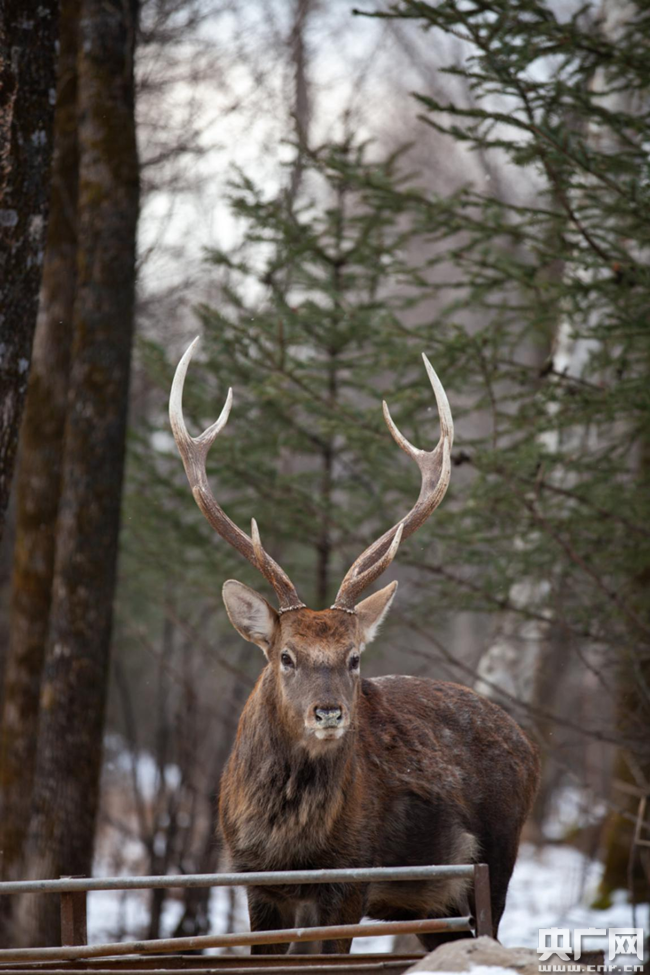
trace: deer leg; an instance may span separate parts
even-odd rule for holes
[[[248,888],[248,902],[250,926],[252,932],[285,929],[293,926],[293,912],[285,905],[271,900],[255,888]],[[285,954],[289,947],[288,943],[266,945],[260,944],[251,945],[251,954]]]
[[[357,924],[363,918],[366,896],[366,887],[346,885],[332,891],[331,896],[322,898],[319,907],[319,924],[324,925]],[[353,939],[335,939],[322,942],[322,950],[323,954],[336,953],[343,954],[350,953]]]
[[[518,849],[518,836],[510,834],[500,834],[493,833],[485,837],[482,841],[483,858],[489,866],[490,872],[490,893],[493,928],[493,937],[498,941],[498,934],[499,924],[505,908],[508,887],[517,857]]]
[[[443,944],[452,941],[475,937],[471,932],[446,932],[444,933],[428,933],[417,935],[419,940],[428,953]],[[443,914],[437,914],[433,916],[440,918],[466,916],[471,913],[471,909],[469,899],[467,895],[463,895],[462,900],[458,901],[455,905],[450,905],[449,909]]]
[[[320,922],[318,909],[316,904],[311,902],[305,902],[300,905],[296,913],[295,922],[295,926],[302,928],[319,926]],[[320,942],[296,942],[292,943],[289,949],[289,954],[316,954],[320,952]]]

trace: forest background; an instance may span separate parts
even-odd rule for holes
[[[403,546],[391,574],[402,583],[392,617],[363,662],[365,675],[400,672],[460,681],[501,702],[541,742],[544,780],[526,839],[537,847],[568,843],[601,868],[590,903],[605,910],[619,894],[635,906],[650,901],[650,604],[650,419],[648,306],[650,14],[624,0],[500,0],[370,5],[357,12],[345,0],[159,0],[6,2],[0,33],[5,91],[0,121],[9,149],[2,167],[3,358],[0,497],[4,524],[0,570],[0,853],[3,879],[103,872],[204,872],[218,869],[215,799],[240,710],[263,662],[231,631],[219,595],[224,579],[260,582],[210,530],[192,501],[168,425],[167,398],[175,363],[196,333],[203,340],[186,389],[186,413],[195,434],[216,418],[231,384],[236,398],[228,429],[210,454],[209,471],[220,502],[242,528],[255,516],[267,549],[284,564],[310,606],[328,606],[348,565],[415,500],[418,480],[383,428],[380,403],[386,397],[401,430],[422,449],[437,442],[436,414],[419,356],[426,351],[447,389],[456,423],[451,490],[425,530]],[[136,916],[117,916],[113,935],[205,932],[211,923],[207,892],[187,891],[183,900],[159,890]],[[3,942],[53,943],[58,936],[55,906],[43,898],[1,905]]]

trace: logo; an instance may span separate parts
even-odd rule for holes
[[[643,947],[644,941],[642,928],[584,928],[574,929],[572,938],[570,929],[553,927],[539,930],[538,951],[541,971],[552,972],[576,972],[581,970],[581,966],[574,964],[557,964],[558,961],[576,963],[583,955],[583,938],[607,938],[607,965],[590,965],[584,966],[590,972],[610,971],[616,959],[623,958],[630,960],[634,956],[640,964],[617,964],[618,970],[626,972],[643,972]],[[553,958],[555,963],[547,965],[540,964]]]

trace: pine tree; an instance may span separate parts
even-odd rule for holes
[[[501,625],[480,667],[481,690],[504,692],[527,698],[549,749],[557,681],[558,663],[596,691],[598,704],[571,716],[575,732],[620,745],[616,777],[628,784],[610,797],[616,816],[603,890],[626,885],[636,870],[640,894],[647,896],[650,866],[643,846],[631,850],[632,824],[650,789],[650,617],[644,593],[650,565],[648,436],[650,432],[649,361],[648,172],[650,15],[642,5],[605,1],[569,10],[540,0],[420,3],[404,0],[384,16],[416,21],[439,51],[458,51],[448,41],[462,42],[463,61],[450,59],[444,69],[470,98],[417,96],[426,123],[476,154],[496,156],[510,177],[510,192],[499,197],[488,186],[464,185],[450,198],[411,192],[418,228],[439,247],[429,267],[440,308],[435,336],[455,358],[455,373],[474,416],[490,415],[489,434],[461,438],[457,461],[470,465],[473,473],[453,531],[460,545],[448,551],[446,597],[457,606],[464,604],[455,585],[467,585],[473,609],[502,607]],[[377,206],[394,192],[377,185]]]
[[[643,589],[650,567],[648,436],[650,432],[647,227],[649,212],[647,149],[650,15],[628,3],[562,13],[541,0],[417,3],[406,0],[380,16],[410,20],[427,31],[429,49],[451,60],[444,70],[459,82],[447,101],[417,95],[424,123],[479,156],[494,157],[503,176],[500,193],[468,181],[444,197],[404,172],[403,156],[377,162],[369,147],[329,146],[306,157],[300,201],[267,196],[242,176],[232,200],[244,236],[238,252],[212,254],[221,287],[218,308],[200,308],[205,339],[202,377],[194,370],[185,392],[190,428],[198,432],[216,417],[230,384],[236,388],[230,423],[211,453],[209,468],[220,501],[242,528],[255,515],[267,549],[285,565],[308,605],[326,607],[345,568],[364,546],[410,507],[418,484],[383,429],[378,403],[386,395],[399,427],[420,447],[436,442],[435,407],[417,360],[426,351],[448,390],[457,423],[452,490],[438,516],[400,552],[398,571],[409,574],[395,617],[399,648],[411,644],[430,661],[432,653],[466,682],[475,679],[474,667],[445,648],[444,621],[463,612],[494,617],[497,639],[486,625],[483,646],[540,644],[526,680],[504,689],[501,673],[481,668],[482,690],[494,691],[539,733],[555,769],[594,783],[580,765],[592,741],[618,748],[635,802],[615,792],[605,797],[623,825],[632,823],[649,781],[650,621]],[[129,502],[132,519],[155,526],[165,511],[165,530],[147,532],[148,570],[165,572],[173,560],[180,590],[211,600],[215,583],[232,574],[259,588],[260,580],[221,543],[208,544],[210,532],[192,505],[162,415],[158,430],[139,431]],[[153,345],[147,349],[152,373],[168,389],[172,363]],[[127,576],[135,579],[141,555],[129,544]],[[610,871],[607,886],[620,885],[620,870]],[[629,856],[631,835],[621,845]]]
[[[405,250],[412,233],[400,206],[374,207],[348,179],[347,169],[379,176],[398,186],[396,157],[372,163],[364,146],[328,146],[305,157],[303,174],[312,195],[297,208],[284,192],[269,199],[243,175],[233,189],[232,207],[245,229],[237,254],[211,253],[222,284],[219,308],[204,306],[197,310],[203,327],[203,384],[197,384],[198,368],[188,378],[185,407],[196,432],[220,407],[230,384],[234,387],[234,407],[227,427],[207,461],[219,498],[233,519],[247,529],[251,515],[257,519],[265,546],[281,556],[310,606],[326,607],[332,601],[345,570],[371,539],[408,511],[417,496],[417,470],[405,478],[403,461],[384,426],[380,405],[385,393],[398,424],[404,424],[417,443],[432,448],[438,437],[433,396],[420,361],[420,335],[413,338],[400,322],[400,312],[419,303],[418,275],[406,265]],[[206,546],[196,556],[191,531],[208,538],[210,531],[190,504],[173,445],[170,457],[141,443],[130,504],[144,506],[143,484],[158,484],[169,493],[166,477],[173,472],[183,503],[180,546],[199,560],[202,572],[212,550],[218,566],[209,573],[220,579],[233,572],[255,586],[263,583],[226,545]],[[169,384],[169,367],[155,346],[148,347],[150,367],[163,386]]]

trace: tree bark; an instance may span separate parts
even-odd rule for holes
[[[32,794],[40,686],[49,618],[69,369],[76,276],[76,216],[78,175],[77,116],[77,82],[76,71],[79,0],[62,0],[50,213],[39,310],[21,437],[21,453],[16,481],[17,522],[13,572],[9,651],[6,664],[3,707],[0,719],[0,872],[3,879],[15,879],[20,871]]]
[[[79,181],[78,277],[74,316],[74,333],[49,632],[40,701],[40,719],[32,817],[27,846],[27,874],[32,877],[91,873],[97,807],[117,557],[134,310],[136,239],[139,191],[135,132],[133,60],[137,12],[135,0],[111,5],[99,0],[82,0],[78,67],[80,176]],[[19,940],[33,944],[56,943],[59,934],[56,907],[48,898],[26,899],[19,904]]]
[[[0,536],[3,529],[15,461],[19,430],[27,387],[28,373],[35,327],[49,203],[56,60],[55,51],[58,29],[59,0],[5,0],[0,15],[0,236],[0,359]]]

